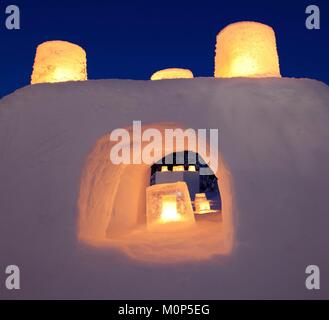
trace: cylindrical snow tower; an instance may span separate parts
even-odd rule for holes
[[[264,24],[256,22],[246,22],[232,23],[226,27],[217,35],[216,44],[215,67],[215,77],[227,78],[236,77],[281,77],[280,72],[278,55],[277,51],[275,34],[272,28]]]
[[[47,41],[38,46],[36,53],[31,80],[31,84],[42,83],[50,83],[70,81],[74,81],[87,80],[87,65],[86,52],[80,46],[64,41]]]
[[[164,69],[156,72],[151,76],[151,80],[155,80],[172,79],[181,79],[192,78],[194,77],[192,71],[188,70],[189,69],[175,68],[167,68],[169,69]]]

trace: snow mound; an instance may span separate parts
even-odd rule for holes
[[[316,263],[324,275],[329,269],[328,249],[329,245],[328,185],[329,167],[329,89],[324,83],[305,79],[200,79],[153,81],[106,80],[36,85],[25,87],[0,100],[0,269],[13,263],[21,267],[21,290],[13,292],[0,286],[0,298],[96,298],[119,299],[179,298],[183,299],[260,298],[329,298],[329,287],[324,281],[319,291],[305,289],[305,267]],[[111,130],[131,125],[133,120],[140,120],[146,125],[154,123],[173,123],[192,128],[218,128],[220,160],[219,176],[224,210],[232,227],[233,249],[230,255],[221,255],[219,251],[220,239],[212,240],[221,229],[211,230],[201,227],[191,236],[198,240],[208,236],[210,245],[207,257],[196,254],[195,259],[167,264],[150,262],[147,256],[154,254],[148,236],[139,237],[134,246],[125,245],[125,233],[121,237],[120,247],[114,250],[106,246],[94,246],[78,241],[79,201],[83,173],[89,157],[99,141]],[[123,177],[128,182],[137,177],[145,178],[145,168],[130,178],[128,170]],[[131,257],[140,256],[141,251],[148,262],[137,261]],[[178,246],[168,237],[168,248]],[[203,242],[194,241],[195,245],[203,249]],[[141,204],[137,196],[131,203]],[[122,192],[117,199],[125,199]],[[122,208],[131,207],[125,203]],[[140,231],[135,229],[134,236]]]

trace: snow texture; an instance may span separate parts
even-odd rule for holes
[[[23,88],[0,100],[0,270],[13,263],[21,267],[21,291],[8,291],[0,284],[0,297],[6,299],[39,298],[170,299],[278,298],[329,298],[329,256],[328,215],[329,165],[329,89],[321,82],[305,79],[224,79],[190,79],[151,81],[108,80],[35,85]],[[79,204],[82,177],[88,158],[100,139],[113,129],[130,126],[133,120],[142,120],[143,124],[160,123],[182,123],[186,128],[219,128],[220,169],[224,167],[224,194],[223,211],[232,212],[234,231],[234,246],[231,255],[217,255],[217,247],[213,247],[214,255],[208,259],[164,264],[141,261],[132,258],[121,250],[91,246],[78,240]],[[305,288],[305,267],[311,264],[319,265],[321,272],[321,289],[310,291]],[[211,233],[205,229],[208,237],[216,237],[217,228]],[[123,204],[129,209],[135,202]],[[4,280],[5,274],[2,270],[0,278]],[[229,193],[233,197],[229,206]],[[128,172],[123,178],[129,180]]]

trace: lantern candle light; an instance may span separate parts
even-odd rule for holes
[[[168,166],[162,166],[161,168],[161,172],[168,172],[169,170],[168,171]]]
[[[238,77],[281,77],[280,72],[278,55],[277,51],[275,34],[272,28],[264,24],[256,22],[244,21],[231,24],[224,28],[217,36],[215,63],[215,77],[225,78]]]
[[[192,172],[196,172],[196,168],[195,165],[189,165],[188,170],[188,171]]]
[[[186,182],[178,182],[174,183],[157,184],[146,188],[146,198],[147,224],[148,228],[156,226],[163,226],[169,223],[178,223],[181,225],[187,225],[195,222],[191,201]]]
[[[169,69],[164,69],[156,72],[151,76],[151,80],[155,80],[172,79],[189,79],[194,77],[192,72],[191,71],[187,69],[177,68],[167,68]]]
[[[177,165],[173,167],[173,171],[176,172],[181,172],[185,170],[184,167],[184,165]]]
[[[195,213],[200,214],[202,214],[207,213],[211,211],[210,206],[210,202],[211,201],[207,200],[205,193],[197,193],[195,196]]]
[[[171,222],[180,221],[182,216],[178,213],[177,208],[177,196],[174,194],[170,195],[163,195],[162,198],[162,208],[160,220],[164,223]]]
[[[79,46],[69,42],[63,41],[47,41],[38,46],[36,53],[31,80],[31,84],[44,83],[51,83],[71,81],[80,81],[87,80],[87,67],[86,52]]]

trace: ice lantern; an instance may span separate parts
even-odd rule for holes
[[[188,171],[192,172],[196,172],[196,166],[194,165],[189,165],[188,170]]]
[[[170,79],[174,79],[193,78],[194,77],[192,72],[191,71],[187,69],[177,68],[167,68],[169,69],[164,69],[156,72],[151,76],[151,80],[157,80]]]
[[[279,65],[279,61],[276,44],[275,34],[272,28],[264,24],[256,22],[249,22],[245,21],[231,24],[224,28],[217,36],[215,62],[215,77],[229,78],[232,77],[281,77]]]
[[[207,198],[205,193],[197,193],[195,196],[195,210],[197,214],[202,214],[210,212],[210,202]]]
[[[44,83],[51,83],[71,81],[76,81],[87,80],[87,71],[86,52],[80,47],[67,41],[47,41],[38,46],[36,53],[31,80],[31,84]]]
[[[147,203],[146,207],[147,215],[147,225],[148,227],[163,225],[169,223],[178,223],[188,225],[195,222],[192,206],[186,182],[175,182],[177,183],[159,184],[151,186],[146,189],[146,199]]]
[[[185,170],[184,165],[177,165],[173,167],[173,171],[176,172],[181,172]]]

